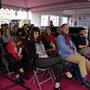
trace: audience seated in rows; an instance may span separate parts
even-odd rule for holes
[[[26,79],[28,71],[29,71],[29,64],[33,58],[34,62],[30,64],[32,64],[41,68],[45,68],[54,67],[55,69],[55,73],[54,71],[55,77],[56,77],[54,90],[61,90],[60,81],[61,81],[61,77],[63,72],[63,68],[64,62],[65,61],[77,64],[79,67],[80,72],[83,79],[82,80],[82,85],[83,85],[90,88],[90,83],[86,80],[87,71],[90,71],[90,62],[85,58],[78,53],[77,52],[75,45],[72,42],[70,37],[69,36],[69,28],[67,24],[63,24],[58,30],[59,34],[56,39],[55,34],[53,34],[47,29],[46,28],[45,32],[41,33],[40,32],[39,28],[32,26],[32,27],[27,24],[24,24],[23,27],[19,28],[19,26],[17,23],[12,29],[12,30],[9,29],[8,24],[3,24],[0,30],[0,38],[2,38],[3,42],[6,43],[6,47],[8,55],[8,61],[11,65],[12,68],[15,73],[16,78],[16,82],[21,83],[23,83],[23,78],[25,78]],[[71,78],[72,76],[69,72],[70,76]],[[10,40],[9,38],[10,36]],[[65,68],[67,68],[66,66]]]

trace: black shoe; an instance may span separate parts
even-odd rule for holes
[[[54,90],[62,90],[61,87],[57,88],[54,87]]]
[[[21,84],[25,82],[20,78],[16,78],[15,82],[19,84]]]
[[[84,82],[82,82],[81,85],[86,86],[84,87],[90,88],[90,82],[86,81]]]
[[[24,79],[29,80],[29,78],[27,74],[23,73],[19,75]]]

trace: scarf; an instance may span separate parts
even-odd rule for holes
[[[70,47],[70,49],[72,49],[74,53],[75,49],[71,44],[70,42],[71,40],[71,38],[69,34],[65,34],[64,32],[60,32],[60,33],[65,39],[65,41],[66,45]]]

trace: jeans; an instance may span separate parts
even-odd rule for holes
[[[56,78],[56,82],[60,82],[61,77],[63,72],[63,64],[64,64],[62,59],[58,56],[59,57],[53,57],[43,58],[39,58],[36,62],[36,66],[40,68],[48,68],[53,66],[55,69],[54,74]]]

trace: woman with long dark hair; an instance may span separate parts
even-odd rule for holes
[[[29,56],[34,57],[32,58],[36,58],[36,62],[35,60],[36,66],[37,66],[41,68],[46,68],[54,66],[55,68],[55,72],[54,72],[56,77],[56,81],[54,90],[61,90],[60,82],[63,70],[63,60],[59,57],[49,57],[45,49],[44,45],[41,40],[40,33],[40,32],[39,28],[34,27],[31,33],[31,39],[28,43],[29,47],[30,45],[29,52]]]

